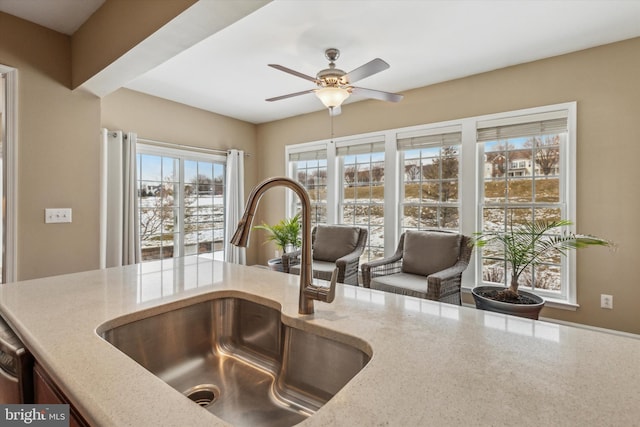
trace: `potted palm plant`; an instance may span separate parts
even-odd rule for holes
[[[265,223],[255,226],[254,229],[261,229],[267,231],[267,239],[264,243],[273,242],[279,251],[283,253],[294,251],[301,246],[301,233],[300,214],[297,214],[289,219],[283,219],[276,224],[270,225]],[[272,270],[283,271],[281,257],[268,260],[268,265]]]
[[[510,272],[510,283],[508,287],[498,286],[483,286],[475,287],[472,292],[477,308],[502,313],[537,319],[540,311],[544,305],[544,300],[537,295],[518,289],[522,273],[529,268],[542,264],[551,257],[558,254],[562,256],[566,255],[568,251],[594,245],[603,246],[611,246],[611,242],[591,235],[580,235],[565,230],[573,223],[568,220],[539,220],[515,224],[511,223],[507,231],[491,231],[475,233],[475,237],[471,243],[480,248],[490,246],[496,250],[496,256],[504,259]]]

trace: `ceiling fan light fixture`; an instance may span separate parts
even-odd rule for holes
[[[338,87],[325,87],[315,91],[316,95],[327,108],[331,108],[338,107],[348,98],[350,94],[348,90]]]

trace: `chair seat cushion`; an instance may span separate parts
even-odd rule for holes
[[[318,279],[330,281],[332,273],[336,266],[334,262],[329,262],[323,261],[313,260],[312,266],[313,272],[313,277]],[[300,264],[290,267],[290,273],[300,275]]]
[[[456,233],[452,233],[432,231],[421,231],[409,230],[405,232],[403,254],[402,271],[406,273],[416,274],[426,276],[441,271],[454,265],[457,261],[460,251],[461,234]]]
[[[427,293],[428,285],[426,277],[407,273],[397,273],[388,275],[372,278],[370,284],[370,288],[387,292],[417,297],[420,298],[427,298]]]
[[[338,259],[353,252],[357,248],[360,230],[356,227],[324,225],[318,225],[316,229],[315,239],[313,245],[313,259],[316,260],[334,262]]]

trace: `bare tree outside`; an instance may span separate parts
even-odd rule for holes
[[[421,175],[421,168],[416,164],[411,163],[409,164],[405,164],[405,172],[408,181],[417,181],[420,179]]]
[[[535,152],[535,163],[539,166],[540,172],[546,176],[553,174],[557,171],[557,167],[559,163],[560,157],[559,147],[560,139],[560,135],[554,135],[550,136],[545,136],[544,138],[536,137],[532,138],[525,143],[525,146],[530,146],[534,148]]]
[[[161,241],[167,238],[173,239],[172,235],[174,216],[174,202],[173,181],[173,177],[166,177],[162,183],[161,183],[151,191],[140,192],[141,202],[139,208],[139,225],[140,241],[150,243],[156,246],[161,246]]]
[[[153,204],[148,207],[141,207],[140,222],[140,236],[141,240],[148,240],[152,238],[152,236],[157,235],[162,231],[163,227],[172,217],[173,197],[153,197]]]
[[[193,179],[192,179],[191,183],[196,190],[198,194],[212,194],[213,190],[213,180],[209,177],[203,174],[199,174]]]
[[[408,229],[438,228],[457,229],[459,225],[459,210],[457,206],[448,204],[458,201],[458,180],[460,147],[456,145],[432,146],[421,149],[410,150],[405,153],[404,170],[405,177],[404,188],[404,202],[402,226]]]
[[[344,172],[343,174],[345,182],[346,182],[349,186],[354,185],[356,177],[356,170],[355,166],[349,166],[344,168]]]

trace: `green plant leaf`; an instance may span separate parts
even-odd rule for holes
[[[572,222],[568,220],[537,220],[537,221],[513,224],[513,220],[505,232],[499,232],[491,231],[474,233],[472,244],[480,248],[490,245],[496,248],[499,256],[502,256],[511,267],[512,274],[517,279],[524,270],[530,266],[536,266],[543,262],[544,257],[554,252],[566,257],[568,251],[594,245],[599,246],[614,246],[610,241],[595,236],[575,234],[567,231],[566,227],[571,226]]]
[[[301,246],[301,234],[300,213],[289,219],[284,219],[273,225],[269,225],[265,223],[252,227],[255,229],[261,229],[268,232],[265,243],[269,242],[273,242],[277,248],[285,252],[288,245],[291,245],[297,248],[297,247]]]

